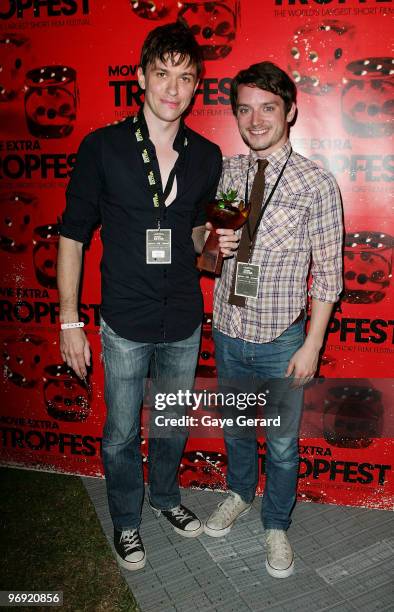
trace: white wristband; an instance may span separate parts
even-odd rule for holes
[[[82,322],[75,322],[73,323],[61,323],[60,328],[61,326],[61,330],[77,328],[83,328],[85,324]]]

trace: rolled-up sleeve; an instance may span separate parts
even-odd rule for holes
[[[327,173],[322,174],[322,178],[315,192],[314,200],[308,226],[308,231],[312,246],[312,284],[309,292],[310,296],[320,301],[334,303],[338,300],[343,287],[343,257],[342,253],[343,233],[343,217],[340,191],[334,177]]]
[[[103,187],[103,176],[98,133],[94,132],[85,137],[79,148],[75,167],[66,191],[66,205],[60,228],[60,235],[87,244],[90,240],[93,228],[100,223],[100,199]]]

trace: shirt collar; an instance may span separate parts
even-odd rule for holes
[[[279,149],[274,152],[270,155],[266,157],[269,166],[267,167],[275,170],[280,169],[286,161],[290,154],[291,150],[291,144],[288,139],[285,144]],[[256,151],[250,150],[249,159],[249,164],[254,165],[258,161],[259,157]]]
[[[187,146],[188,143],[187,128],[182,118],[181,117],[180,125],[173,144],[173,149],[179,152],[181,151],[183,146]],[[145,140],[149,140],[149,131],[143,111],[143,108],[141,108],[137,116],[139,126]]]

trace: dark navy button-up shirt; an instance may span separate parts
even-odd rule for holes
[[[101,237],[103,245],[103,255],[101,263],[102,285],[101,313],[107,324],[121,337],[138,342],[172,342],[188,338],[202,321],[203,305],[192,237],[192,229],[205,223],[205,204],[215,197],[221,171],[222,161],[220,148],[181,123],[173,148],[180,153],[176,163],[177,197],[165,210],[160,227],[172,230],[172,264],[146,264],[146,230],[157,228],[157,210],[153,204],[146,171],[134,134],[132,118],[118,124],[96,130],[85,138],[80,146],[75,167],[67,189],[67,203],[60,232],[62,236],[88,244],[94,227],[101,224]],[[150,140],[146,123],[143,127],[147,147],[154,166],[156,177],[160,174],[154,146]]]

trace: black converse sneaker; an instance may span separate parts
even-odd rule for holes
[[[184,506],[183,505],[179,505],[169,510],[159,510],[152,506],[151,502],[149,502],[152,509],[158,518],[162,514],[172,525],[175,532],[185,537],[193,538],[199,536],[203,531],[203,524],[194,513]]]
[[[114,529],[114,544],[118,563],[123,567],[129,570],[138,570],[144,568],[146,561],[146,556],[145,549],[139,534],[138,529],[132,529],[120,531]]]

